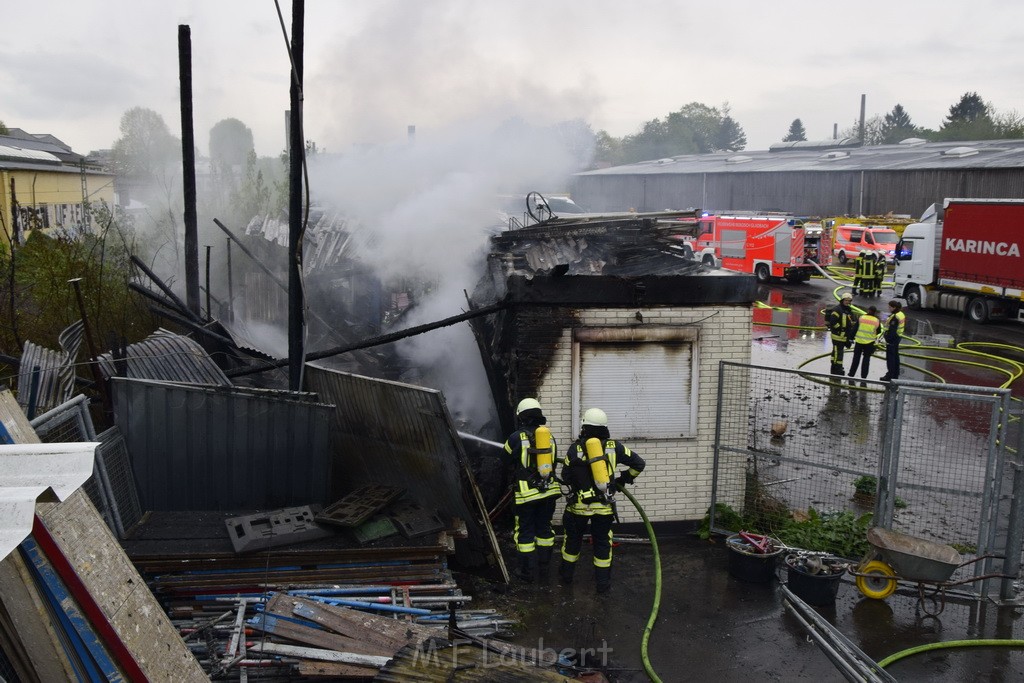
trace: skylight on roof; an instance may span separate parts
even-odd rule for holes
[[[819,158],[825,160],[834,160],[846,158],[850,156],[849,152],[841,150],[832,150],[820,156]]]
[[[902,140],[897,144],[907,146],[917,146],[925,144],[928,142],[924,139],[915,137],[911,137]]]
[[[753,157],[748,156],[744,155],[736,155],[729,157],[725,160],[727,164],[736,164],[749,162],[753,161]]]
[[[979,149],[967,146],[960,146],[945,150],[942,154],[943,156],[960,158],[977,154],[979,154]]]

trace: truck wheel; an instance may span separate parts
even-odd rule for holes
[[[912,310],[920,310],[922,305],[922,295],[920,289],[917,285],[908,285],[904,293],[908,308]]]
[[[756,278],[759,283],[768,283],[771,278],[770,269],[766,264],[762,263],[756,266],[755,271]]]
[[[687,245],[683,249],[683,257],[688,260],[694,260],[694,255],[693,251],[691,247]]]
[[[715,267],[715,257],[710,254],[705,254],[702,259],[702,263],[706,266],[711,267]]]
[[[840,251],[838,255],[838,259],[840,263],[845,265],[846,264],[848,260],[845,252],[844,251]]]
[[[971,321],[980,324],[984,324],[989,322],[989,316],[988,305],[986,299],[981,297],[975,297],[970,300],[967,307],[967,314]]]

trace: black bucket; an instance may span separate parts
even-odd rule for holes
[[[829,566],[829,571],[815,574],[809,573],[797,562],[794,556],[787,556],[786,560],[787,570],[787,586],[794,594],[808,604],[814,606],[828,606],[834,604],[837,596],[846,565],[825,561]]]
[[[726,539],[726,545],[729,550],[728,572],[734,577],[743,581],[757,583],[769,583],[775,576],[775,572],[777,559],[783,550],[779,542],[772,539],[775,550],[765,553],[754,552],[749,544],[737,534],[733,534]]]

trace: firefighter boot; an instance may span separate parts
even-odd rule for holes
[[[537,565],[535,552],[519,553],[519,566],[515,573],[515,577],[524,583],[533,583]]]
[[[575,573],[576,563],[563,560],[560,564],[558,574],[559,572],[559,582],[565,585],[569,585],[573,583],[574,573]]]
[[[547,583],[549,576],[549,570],[553,552],[553,547],[549,546],[539,546],[536,551],[538,563],[538,577],[541,583]]]
[[[595,567],[596,591],[600,594],[608,593],[611,588],[611,567]]]

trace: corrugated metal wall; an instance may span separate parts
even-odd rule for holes
[[[331,441],[337,453],[335,485],[346,492],[369,482],[403,487],[409,496],[425,507],[465,521],[470,537],[470,548],[460,548],[459,560],[477,565],[488,552],[499,554],[480,494],[475,485],[459,438],[441,392],[421,387],[360,376],[307,365],[306,383],[324,399],[336,405],[331,424]]]
[[[722,173],[692,174],[667,173],[575,176],[572,182],[572,193],[575,200],[590,211],[621,211],[633,208],[641,212],[671,209],[701,208],[713,210],[779,210],[801,215],[878,215],[892,212],[919,216],[930,205],[947,197],[1024,197],[1024,172],[1020,169],[955,169],[947,170]]]
[[[328,487],[331,462],[327,431],[333,406],[315,403],[309,395],[231,387],[184,385],[114,377],[111,382],[116,422],[124,435],[138,487],[141,504],[144,510],[264,510],[298,505],[330,503]]]

